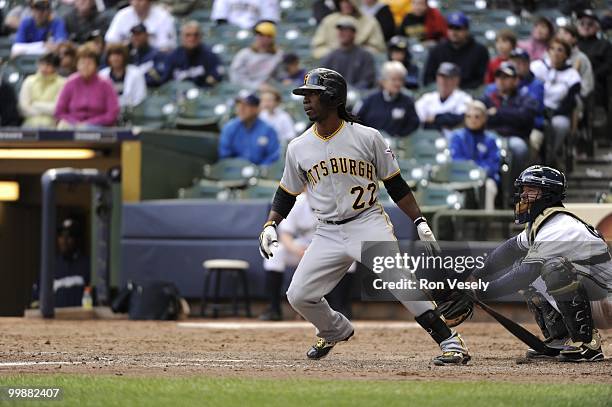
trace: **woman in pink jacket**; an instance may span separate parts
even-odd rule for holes
[[[77,53],[77,72],[70,76],[60,93],[55,112],[55,116],[59,123],[57,128],[91,128],[116,125],[120,110],[118,97],[111,83],[98,75],[99,55],[87,44],[80,47]]]

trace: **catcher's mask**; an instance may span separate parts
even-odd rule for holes
[[[341,74],[333,70],[324,68],[317,68],[308,72],[305,76],[303,85],[293,90],[292,94],[304,96],[307,91],[314,90],[320,92],[321,96],[321,103],[331,107],[336,107],[346,105],[347,95],[347,83]]]
[[[557,205],[565,198],[566,184],[566,179],[563,173],[551,167],[535,165],[524,170],[514,182],[515,191],[514,198],[515,210],[514,208],[515,219],[515,223],[520,224],[531,222],[548,207]],[[527,195],[522,193],[525,186],[535,187],[540,191],[534,195]]]

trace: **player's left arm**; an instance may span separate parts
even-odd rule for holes
[[[403,212],[414,221],[420,240],[427,241],[436,241],[436,240],[424,216],[423,216],[411,190],[402,176],[400,172],[390,178],[383,180],[384,185],[392,199]]]
[[[377,175],[383,182],[390,196],[400,209],[410,217],[415,224],[420,240],[429,241],[435,241],[435,238],[426,220],[423,216],[410,188],[402,177],[399,166],[394,154],[381,134],[377,131],[373,138],[373,144],[372,149],[374,153],[374,158],[373,163],[375,166]]]

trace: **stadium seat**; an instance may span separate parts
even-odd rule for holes
[[[246,186],[249,179],[258,176],[258,170],[257,166],[246,160],[239,158],[228,158],[219,160],[216,164],[206,164],[203,168],[203,174],[206,179],[219,181],[221,186],[232,188]]]
[[[486,172],[472,161],[468,160],[458,160],[434,166],[431,171],[430,180],[433,183],[443,183],[455,190],[463,190],[473,188],[479,188],[483,186],[486,179]]]
[[[230,191],[216,181],[212,181],[203,179],[199,181],[191,187],[178,189],[178,199],[205,199],[226,200],[231,197]]]
[[[427,186],[418,188],[415,197],[420,206],[424,212],[433,212],[436,210],[453,208],[451,209],[459,209],[463,206],[464,199],[462,195],[445,186],[437,186],[429,184]]]
[[[177,112],[177,106],[170,98],[160,95],[149,95],[142,103],[127,111],[125,120],[135,126],[140,126],[149,129],[153,129],[165,127],[175,119]]]
[[[279,159],[274,163],[270,165],[264,166],[259,166],[259,177],[263,178],[263,179],[279,181],[282,177],[284,168],[284,159]],[[285,156],[281,151],[281,157]]]
[[[23,75],[26,76],[35,73],[37,70],[37,65],[40,55],[20,55],[12,59],[12,62]]]
[[[267,200],[271,202],[273,198],[278,187],[278,182],[263,182],[259,181],[251,185],[250,184],[247,188],[239,190],[238,196],[242,199],[263,199]]]

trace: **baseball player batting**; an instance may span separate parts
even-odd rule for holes
[[[287,293],[288,301],[295,310],[316,327],[318,340],[307,352],[307,358],[318,359],[325,357],[335,345],[352,337],[354,328],[345,316],[333,310],[323,297],[331,291],[345,274],[353,261],[361,261],[361,241],[396,241],[391,223],[377,198],[380,179],[393,200],[415,223],[420,239],[435,244],[435,239],[408,186],[402,177],[395,157],[382,136],[377,130],[357,123],[355,118],[346,111],[347,86],[344,78],[333,70],[318,68],[306,73],[303,86],[293,90],[294,94],[304,96],[304,111],[314,124],[300,136],[289,142],[283,176],[274,197],[271,211],[260,235],[260,252],[265,259],[273,256],[273,248],[278,245],[277,226],[290,212],[299,194],[306,187],[310,195],[312,208],[319,220],[314,237],[297,268]],[[437,365],[465,365],[470,359],[467,347],[459,334],[448,327],[432,301],[402,301],[403,305],[414,315],[416,320],[440,346],[443,353],[432,360]]]

